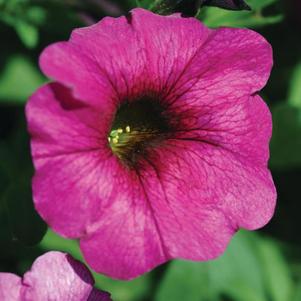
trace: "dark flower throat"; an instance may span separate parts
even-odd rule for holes
[[[170,131],[168,120],[165,115],[165,111],[159,100],[154,97],[145,96],[131,102],[127,100],[123,102],[116,112],[115,118],[108,138],[110,146],[114,154],[124,163],[130,167],[135,166],[139,159],[146,156],[152,147],[154,147],[163,140],[164,140]]]

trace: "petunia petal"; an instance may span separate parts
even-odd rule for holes
[[[170,140],[167,144],[166,148],[157,154],[157,160],[159,156],[159,162],[156,162],[157,169],[156,173],[160,176],[161,185],[164,189],[166,195],[174,199],[172,203],[176,209],[186,212],[187,217],[201,214],[203,209],[216,210],[222,212],[229,222],[229,226],[236,230],[240,227],[251,229],[259,228],[265,225],[271,218],[275,209],[276,195],[275,189],[271,175],[266,166],[258,165],[246,160],[238,154],[233,153],[223,148],[203,142],[192,140]],[[218,238],[220,234],[217,231],[212,237]],[[192,210],[194,206],[200,206],[197,210]],[[173,149],[177,149],[176,153]]]
[[[92,98],[94,103],[100,105],[105,98],[109,102],[130,98],[146,91],[153,91],[170,96],[166,99],[172,102],[187,91],[206,90],[211,88],[225,94],[236,89],[235,93],[246,95],[260,90],[266,82],[270,72],[272,64],[271,46],[260,35],[250,30],[224,28],[216,30],[209,30],[194,18],[182,18],[177,14],[167,17],[160,16],[141,9],[134,9],[128,18],[124,17],[116,18],[107,17],[92,26],[74,30],[69,42],[55,44],[47,48],[41,56],[41,67],[46,74],[72,87],[82,101]],[[145,23],[149,24],[147,30],[143,29]]]
[[[109,119],[113,117],[104,116],[102,112],[93,109],[84,105],[76,99],[72,97],[70,90],[57,83],[52,83],[44,86],[32,95],[26,107],[26,114],[28,123],[28,127],[32,138],[31,143],[34,162],[37,166],[43,165],[44,159],[51,157],[60,156],[65,154],[76,153],[87,151],[87,152],[99,149],[107,142],[107,134],[110,130]]]
[[[214,32],[195,56],[185,74],[179,79],[173,92],[170,98],[182,104],[193,104],[199,106],[213,104],[217,104],[224,100],[235,102],[237,98],[248,95],[252,95],[262,89],[269,77],[273,63],[272,50],[271,46],[262,36],[255,32],[250,30],[240,29],[221,28]]]
[[[40,66],[43,72],[48,76],[58,81],[68,87],[72,89],[72,93],[79,101],[101,109],[105,106],[113,105],[114,100],[116,97],[116,92],[105,73],[97,63],[86,55],[80,47],[73,45],[67,42],[58,42],[47,47],[40,56]]]
[[[96,151],[86,152],[84,156],[80,153],[57,157],[49,159],[45,165],[37,170],[33,180],[33,192],[36,208],[49,225],[56,231],[65,236],[76,238],[86,234],[86,228],[97,219],[104,206],[111,194],[114,194],[115,184],[114,177],[117,173],[110,166],[111,160],[102,159],[100,154]]]
[[[233,108],[233,114],[225,114],[220,131],[209,132],[206,137],[198,135],[187,137],[187,133],[165,142],[164,147],[154,150],[150,159],[143,161],[143,168],[138,179],[127,187],[120,189],[113,206],[101,216],[102,220],[96,226],[96,233],[81,241],[81,247],[87,260],[95,270],[104,272],[113,277],[128,279],[140,274],[140,269],[147,271],[155,265],[155,261],[147,261],[143,258],[157,260],[157,264],[174,257],[198,260],[206,260],[214,258],[222,254],[234,232],[240,227],[254,229],[264,226],[271,218],[275,209],[276,193],[270,173],[267,168],[268,150],[267,144],[271,134],[271,116],[266,106],[258,95],[244,102],[249,105],[239,114],[241,107]],[[146,253],[157,244],[161,246],[161,255],[154,258]],[[140,187],[145,190],[131,195],[126,191],[132,187]],[[103,257],[97,256],[97,250],[101,246]],[[145,229],[142,236],[139,229]],[[126,202],[120,205],[120,199]],[[111,250],[119,250],[116,254]]]
[[[26,272],[23,278],[23,284],[24,286],[21,293],[24,301],[37,300],[48,300],[59,301],[63,300],[76,301],[86,301],[91,293],[94,283],[94,281],[91,274],[85,266],[68,255],[60,252],[49,252],[37,259],[34,263],[30,271]]]
[[[110,153],[107,147],[107,133],[109,131],[107,119],[98,111],[84,105],[72,97],[68,89],[57,83],[53,83],[40,88],[31,98],[26,107],[26,112],[29,130],[31,134],[31,147],[34,164],[37,170],[33,183],[33,194],[36,207],[48,223],[56,229],[60,229],[61,224],[66,228],[70,227],[68,232],[59,231],[63,234],[75,237],[85,232],[86,225],[93,216],[99,206],[99,202],[95,203],[89,200],[90,192],[85,190],[84,194],[80,193],[88,182],[86,177],[82,177],[84,171],[94,170],[93,161],[97,165],[99,161],[98,153],[102,150],[103,160],[107,149],[108,157]],[[70,162],[78,158],[77,160],[70,167]],[[53,160],[53,164],[47,164]],[[57,173],[52,173],[55,169]]]
[[[41,67],[45,74],[73,88],[75,94],[83,101],[89,101],[93,103],[107,97],[121,100],[125,98],[132,98],[146,91],[152,91],[161,92],[165,90],[167,84],[172,85],[183,72],[187,64],[206,40],[211,31],[193,18],[182,18],[177,14],[173,15],[168,18],[154,14],[142,9],[133,9],[129,16],[116,18],[106,17],[93,26],[74,30],[69,41],[49,46],[43,53],[40,60]],[[143,30],[145,23],[149,30]]]
[[[191,179],[185,174],[183,180],[178,179],[182,171],[173,168],[174,161],[169,166],[172,170],[166,171],[175,174],[174,178],[166,179],[166,183],[157,178],[155,170],[149,171],[150,166],[145,167],[148,171],[132,179],[132,183],[125,184],[116,191],[115,199],[111,199],[112,205],[104,210],[98,222],[87,231],[92,233],[81,239],[80,245],[85,258],[94,270],[101,272],[118,279],[131,279],[172,258],[178,257],[191,259],[206,260],[214,258],[222,253],[236,229],[231,222],[218,207],[213,204],[206,204],[206,199],[202,202],[189,192],[190,186],[182,187],[182,185],[191,183]],[[183,162],[187,172],[189,167],[187,162]],[[103,250],[99,257],[99,249]],[[167,183],[171,179],[173,183]],[[168,188],[172,191],[164,191]],[[182,201],[177,200],[182,197]]]
[[[158,230],[154,215],[151,205],[146,198],[145,192],[135,171],[124,168],[120,168],[111,166],[116,170],[115,179],[109,179],[113,185],[113,189],[103,209],[102,213],[97,221],[87,229],[88,235],[80,240],[80,246],[85,258],[92,268],[97,271],[118,279],[130,279],[149,270],[157,265],[166,261],[169,257],[161,240],[161,234]],[[99,252],[100,248],[102,251],[100,256]]]
[[[221,147],[241,157],[246,161],[251,162],[255,165],[266,167],[269,157],[269,143],[272,131],[272,121],[271,114],[267,106],[257,94],[256,96],[251,96],[237,97],[234,104],[231,97],[220,99],[219,103],[205,104],[200,107],[200,111],[187,107],[183,113],[182,107],[178,109],[178,115],[184,114],[183,127],[179,127],[174,133],[174,137],[179,139],[199,141],[201,143],[208,143],[217,147]],[[215,99],[219,99],[218,94]]]
[[[0,300],[9,301],[22,301],[20,297],[20,293],[22,285],[21,279],[19,276],[9,273],[0,273]]]
[[[162,97],[172,89],[178,80],[187,70],[196,53],[201,50],[206,41],[210,36],[213,31],[206,27],[200,22],[194,18],[182,18],[179,14],[175,14],[168,17],[161,16],[154,14],[142,9],[134,9],[131,13],[131,24],[139,39],[144,51],[146,59],[146,71],[149,77],[152,81],[152,89],[159,91]],[[145,24],[147,24],[147,30],[145,30]]]

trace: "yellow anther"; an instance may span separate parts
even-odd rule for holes
[[[122,132],[123,134],[123,129],[122,128],[118,128],[117,131],[117,133],[121,134]]]
[[[130,130],[130,126],[126,126],[125,131],[126,129],[126,133],[130,133],[131,129]]]
[[[117,144],[119,141],[119,137],[117,136],[118,137],[114,137],[112,140],[113,144]]]
[[[112,137],[117,137],[118,135],[118,131],[116,130],[112,130],[110,134],[111,137],[114,138]]]
[[[110,144],[111,140],[111,137],[108,137],[108,141]]]

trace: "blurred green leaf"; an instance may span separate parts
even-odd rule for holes
[[[293,106],[297,108],[301,109],[301,61],[295,68],[293,75],[290,81],[290,86],[288,98],[289,103]]]
[[[280,22],[283,18],[283,15],[265,16],[263,13],[263,9],[268,6],[278,1],[279,0],[249,0],[248,3],[252,8],[252,11],[229,11],[213,7],[203,8],[199,16],[201,20],[203,20],[206,25],[213,28],[222,26],[239,27],[259,27],[276,23]]]
[[[124,301],[138,301],[143,300],[149,294],[150,290],[150,274],[147,274],[130,281],[124,281],[114,280],[110,278],[97,273],[93,271],[91,271],[96,282],[96,286],[101,289],[105,290],[111,293],[113,300]],[[48,231],[44,238],[40,243],[40,247],[46,250],[57,250],[70,253],[73,257],[85,263],[89,267],[87,263],[84,261],[83,257],[79,248],[78,242],[74,240],[65,239],[56,234],[53,231],[49,230]]]
[[[40,245],[43,249],[48,250],[56,250],[70,253],[73,257],[79,260],[82,260],[82,256],[79,247],[78,243],[76,240],[66,239],[58,235],[51,230],[49,228],[46,234],[40,243]]]
[[[301,166],[301,111],[297,108],[290,105],[286,103],[280,103],[272,108],[273,124],[273,134],[270,146],[271,152],[270,164],[272,168],[288,168],[292,167]]]
[[[0,80],[0,101],[14,101],[18,102],[25,103],[27,99],[44,81],[38,70],[29,59],[24,56],[13,56],[7,63],[1,75]]]
[[[32,6],[31,2],[24,0],[23,1],[19,0],[7,0],[0,8],[0,21],[1,21],[14,28],[19,37],[25,46],[29,48],[33,48],[37,46],[39,37],[38,26],[43,25],[46,20],[46,11],[41,7],[36,6]]]
[[[47,14],[45,9],[41,7],[36,6],[32,6],[26,9],[26,16],[29,21],[33,24],[38,25],[43,25],[46,21]]]
[[[273,301],[292,300],[294,286],[291,273],[289,267],[280,251],[279,250],[279,246],[274,242],[266,238],[261,240],[258,246],[262,260],[265,279],[266,287]]]
[[[8,189],[4,196],[4,197],[11,226],[14,237],[14,239],[18,240],[26,245],[35,245],[41,240],[45,233],[47,228],[46,224],[42,220],[35,210],[33,205],[30,181],[27,180],[27,176],[24,180],[21,176],[20,179],[15,179]]]
[[[198,301],[205,300],[204,297],[206,296],[208,289],[208,274],[206,264],[198,262],[182,261],[177,260],[170,263],[168,270],[163,280],[160,284],[158,291],[156,292],[155,301],[164,301],[168,300],[179,301]]]
[[[288,168],[301,166],[301,92],[301,63],[296,65],[289,83],[288,101],[277,104],[272,108],[273,124],[273,134],[271,142],[271,158],[270,163],[272,168]]]
[[[255,234],[244,231],[239,231],[234,237],[225,253],[221,257],[216,260],[205,262],[175,261],[170,264],[162,282],[160,284],[155,301],[174,300],[172,301],[216,300],[220,297],[225,295],[236,301],[266,301],[265,288],[263,282],[263,273],[260,259],[257,247],[258,238]]]
[[[293,301],[300,301],[301,299],[301,281],[297,286],[295,290],[294,289],[294,294],[292,300]]]
[[[19,19],[15,24],[15,26],[14,27],[23,43],[29,48],[33,48],[37,46],[38,42],[38,30],[36,27],[29,23],[23,20],[21,20]]]
[[[130,281],[115,280],[100,274],[98,274],[92,271],[92,273],[96,282],[96,286],[100,289],[106,290],[112,294],[112,299],[120,301],[137,301],[146,300],[148,296],[151,296],[151,273],[148,273]]]
[[[245,231],[240,230],[233,238],[225,253],[221,257],[214,261],[209,262],[209,278],[214,290],[221,292],[234,298],[239,301],[265,301],[265,297],[262,271],[259,259],[256,253],[255,245],[257,238],[257,236]]]
[[[237,281],[236,283],[228,287],[226,294],[229,297],[231,297],[231,300],[239,301],[243,300],[248,301],[266,301],[266,299],[264,299],[258,295],[256,291],[255,291],[248,285],[245,282],[241,281]]]
[[[154,3],[156,1],[152,0],[136,0],[136,5],[137,7],[141,7],[147,9],[151,7]]]

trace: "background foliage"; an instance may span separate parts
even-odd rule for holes
[[[159,267],[150,273],[130,282],[112,280],[101,275],[94,274],[98,287],[110,291],[116,301],[152,300],[159,301],[173,300],[178,301],[301,301],[301,251],[300,220],[301,140],[301,9],[300,1],[260,0],[247,0],[253,11],[233,12],[211,7],[202,9],[197,16],[209,26],[214,27],[222,26],[251,27],[262,33],[274,47],[275,65],[270,81],[262,93],[273,113],[274,131],[271,143],[271,157],[270,164],[279,194],[277,211],[271,223],[261,231],[251,232],[241,231],[235,236],[225,254],[215,261],[195,263],[177,260]],[[22,274],[39,254],[53,249],[67,251],[77,258],[82,260],[77,242],[61,238],[46,227],[34,210],[31,197],[30,180],[33,173],[24,117],[24,105],[29,95],[46,80],[38,69],[38,55],[45,46],[55,41],[68,39],[72,28],[89,25],[107,15],[117,16],[136,6],[148,8],[157,0],[122,0],[118,1],[100,0],[0,0],[0,153],[0,271],[12,272]]]

